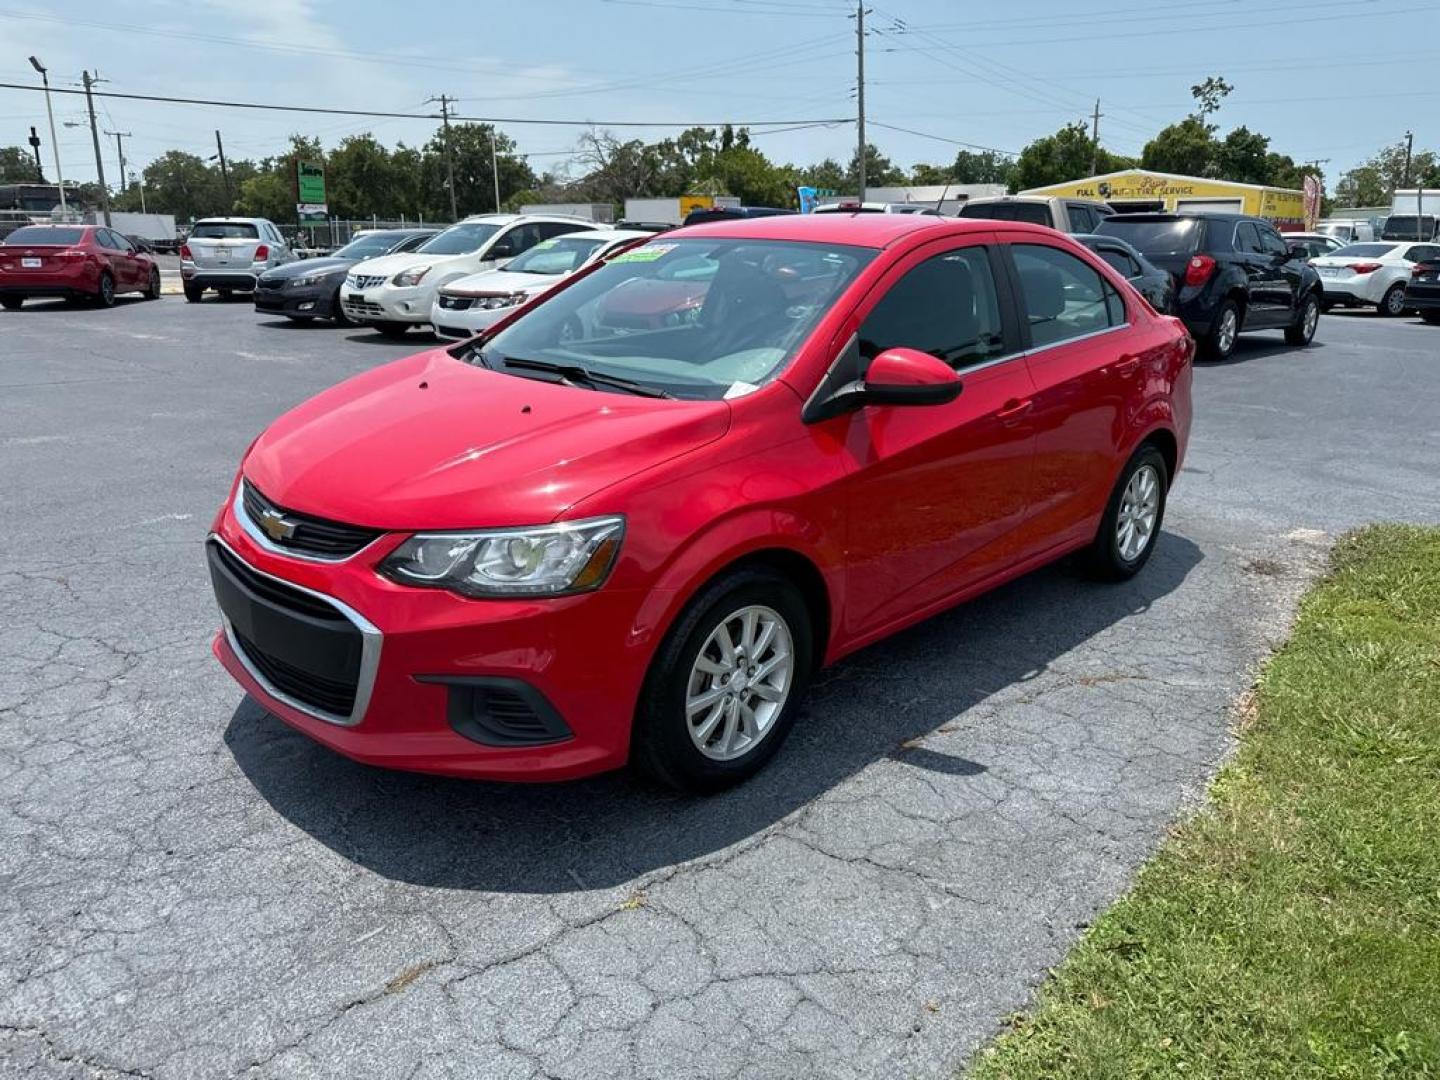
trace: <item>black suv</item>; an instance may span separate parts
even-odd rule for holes
[[[1177,286],[1171,311],[1182,319],[1203,350],[1213,360],[1230,356],[1238,332],[1282,328],[1288,343],[1304,346],[1312,340],[1321,310],[1321,285],[1317,271],[1293,251],[1270,222],[1246,215],[1211,213],[1131,213],[1112,216],[1099,223],[1096,233],[1123,238],[1157,266],[1171,274]]]

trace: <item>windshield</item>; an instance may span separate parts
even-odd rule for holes
[[[443,255],[469,254],[478,250],[499,230],[500,225],[492,223],[473,222],[454,225],[429,240],[416,249],[419,253]]]
[[[36,226],[18,228],[10,233],[3,242],[10,245],[73,245],[82,242],[84,232],[83,228],[72,228]]]
[[[1098,234],[1120,237],[1146,256],[1190,254],[1196,249],[1202,223],[1194,218],[1175,220],[1135,220],[1119,214],[1102,220],[1096,228]]]
[[[251,223],[237,222],[198,222],[190,234],[191,239],[256,239],[259,235],[257,226]]]
[[[605,241],[577,235],[569,235],[542,241],[506,265],[506,271],[551,276],[566,274],[581,266],[590,255]]]
[[[1345,246],[1328,253],[1332,257],[1352,257],[1375,258],[1383,257],[1395,251],[1395,245],[1374,243],[1359,243]]]
[[[334,252],[333,257],[359,260],[376,257],[387,253],[399,243],[403,242],[404,237],[384,233],[357,237]]]
[[[1049,207],[1045,203],[1006,202],[1002,203],[968,203],[962,206],[958,216],[962,217],[1023,222],[1049,226],[1051,222]]]
[[[697,238],[653,241],[623,253],[524,314],[495,337],[482,341],[483,351],[471,359],[503,371],[508,358],[566,365],[637,382],[682,398],[717,399],[745,394],[776,377],[831,305],[875,255],[874,250],[843,245],[776,241]]]

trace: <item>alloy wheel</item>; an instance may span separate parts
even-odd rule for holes
[[[766,605],[748,605],[722,618],[706,639],[692,665],[686,687],[686,726],[693,744],[705,757],[718,761],[732,761],[752,751],[774,728],[794,683],[795,661],[791,632],[781,614]]]
[[[1320,312],[1320,304],[1312,299],[1306,306],[1303,317],[1303,332],[1307,342],[1312,338],[1317,329]]]
[[[1232,307],[1222,313],[1221,320],[1216,335],[1216,342],[1218,350],[1221,355],[1227,355],[1233,347],[1237,333],[1237,315]]]
[[[1121,558],[1127,562],[1134,562],[1145,550],[1151,541],[1158,518],[1160,497],[1160,478],[1153,465],[1144,464],[1133,473],[1124,490],[1116,520],[1116,545]]]

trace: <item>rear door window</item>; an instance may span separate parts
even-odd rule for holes
[[[1267,226],[1256,226],[1262,250],[1266,254],[1281,257],[1287,257],[1289,253],[1287,246],[1276,230]]]
[[[1125,319],[1123,302],[1096,270],[1070,253],[1044,245],[1014,244],[1011,248],[1033,347],[1042,348],[1120,325]]]
[[[866,363],[888,348],[911,347],[933,355],[961,371],[1001,355],[1005,349],[998,294],[986,247],[972,246],[938,254],[914,267],[892,286],[866,317],[859,334],[860,353]]]
[[[1239,252],[1249,254],[1262,254],[1263,250],[1257,228],[1252,222],[1243,221],[1236,224],[1234,235],[1234,247]]]

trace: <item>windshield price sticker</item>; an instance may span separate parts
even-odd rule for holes
[[[545,250],[554,247],[558,242],[558,238],[553,238],[544,240],[534,245],[534,250]]]
[[[647,262],[657,260],[674,248],[675,244],[648,244],[622,253],[609,260],[613,263],[636,262]]]

